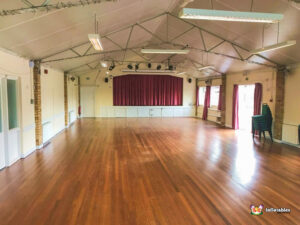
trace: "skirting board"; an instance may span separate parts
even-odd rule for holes
[[[21,158],[23,159],[30,155],[31,154],[36,151],[37,147],[33,147],[35,148],[30,149],[28,152],[24,153],[21,154]]]

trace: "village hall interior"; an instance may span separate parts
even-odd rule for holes
[[[300,0],[0,0],[0,225],[235,225],[300,225]]]

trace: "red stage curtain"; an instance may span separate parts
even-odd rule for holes
[[[261,110],[262,96],[262,85],[261,83],[257,83],[255,84],[254,97],[254,115],[259,115],[261,114]]]
[[[220,85],[219,94],[219,95],[218,110],[222,110],[223,108],[223,97],[222,99],[223,95],[222,97],[223,91],[223,87],[224,89],[223,85]]]
[[[232,115],[232,128],[235,129],[239,129],[239,117],[238,113],[239,103],[238,86],[239,85],[234,85],[233,92],[233,97],[232,112],[233,110]]]
[[[183,78],[176,77],[167,75],[124,75],[124,76],[113,77],[113,102],[114,106],[178,106],[182,105],[183,99]]]
[[[207,85],[206,90],[204,103],[203,114],[202,119],[205,120],[207,120],[208,114],[208,109],[210,106],[210,98],[211,88],[212,87],[208,86]]]

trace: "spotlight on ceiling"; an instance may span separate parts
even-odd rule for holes
[[[101,61],[100,63],[103,68],[107,68],[107,66],[108,66],[106,61]]]
[[[148,63],[148,67],[149,69],[153,66],[152,65],[151,63]]]
[[[127,68],[129,69],[133,69],[133,66],[130,64],[128,64]]]
[[[161,64],[157,65],[157,70],[160,70],[161,69],[161,65],[159,65]]]
[[[115,67],[115,65],[113,61],[110,67],[109,66],[109,71],[112,71]]]
[[[135,70],[138,70],[139,68],[139,64],[136,64],[135,66]]]

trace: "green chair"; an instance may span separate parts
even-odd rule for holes
[[[253,137],[254,139],[255,131],[258,131],[259,133],[259,139],[261,139],[261,133],[263,133],[265,139],[265,131],[268,131],[272,141],[273,143],[272,130],[272,122],[273,120],[271,111],[268,105],[267,104],[263,104],[262,109],[262,115],[256,115],[252,117],[252,129]]]

